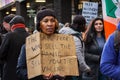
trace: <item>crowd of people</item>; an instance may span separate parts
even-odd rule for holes
[[[120,71],[120,54],[119,56],[120,51],[116,52],[114,48],[114,33],[110,36],[108,40],[106,42],[105,35],[103,19],[99,17],[98,17],[94,19],[86,26],[86,22],[85,18],[81,15],[76,15],[71,23],[66,22],[66,24],[62,26],[64,27],[59,28],[59,23],[55,14],[54,10],[45,8],[40,10],[39,10],[36,15],[36,23],[37,31],[45,34],[49,36],[56,34],[59,34],[72,35],[75,43],[76,55],[77,56],[79,72],[80,72],[79,76],[63,76],[59,74],[54,75],[50,73],[45,75],[40,75],[33,78],[30,80],[108,80],[112,79],[116,80],[120,80],[120,75],[119,77]],[[27,66],[26,59],[26,42],[25,44],[26,37],[30,36],[30,35],[26,29],[26,26],[25,21],[23,16],[11,14],[4,17],[0,35],[0,72],[1,80],[28,80]],[[118,29],[120,25],[119,23],[118,27]]]

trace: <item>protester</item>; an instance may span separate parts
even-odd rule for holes
[[[4,31],[4,33],[2,33],[2,40],[6,34],[6,33],[11,31],[10,28],[10,24],[9,23],[14,16],[15,18],[15,14],[10,14],[6,16],[3,18],[3,24],[2,22],[3,26],[2,31]]]
[[[59,27],[58,30],[62,28],[64,25],[63,23],[59,23]]]
[[[3,71],[3,64],[0,60],[0,77],[2,77]],[[0,34],[0,44],[1,46],[3,36],[2,33],[3,29]]]
[[[71,23],[66,22],[68,23],[64,23],[66,24],[57,32],[61,33],[65,33],[63,31],[67,32],[65,31],[68,30],[69,32],[70,24]]]
[[[67,21],[63,27],[69,27],[70,25],[69,21],[68,23]]]
[[[7,33],[3,40],[1,45],[0,48],[0,60],[4,62],[3,73],[3,75],[2,79],[5,80],[18,80],[16,73],[16,68],[17,62],[21,47],[25,42],[25,40],[28,35],[28,34],[25,29],[25,22],[23,17],[18,15],[17,15],[8,23],[10,24],[10,28],[12,32]]]
[[[2,25],[0,25],[0,31],[2,40],[8,31],[9,33],[10,31],[10,24],[9,23],[11,19],[15,16],[14,14],[10,14],[4,17]]]
[[[104,29],[103,20],[103,19],[98,17],[96,18],[90,22],[89,26],[88,24],[88,30],[89,28],[87,35],[86,43],[85,44],[86,48],[86,52],[85,57],[87,58],[85,58],[87,63],[90,67],[91,69],[91,73],[87,74],[89,73],[83,73],[83,80],[107,80],[105,79],[104,79],[103,75],[100,74],[99,66],[100,62],[100,58],[103,48],[105,41]]]
[[[78,15],[74,17],[76,18],[73,19],[73,24],[71,26],[62,28],[59,32],[59,33],[66,34],[70,34],[74,36],[74,39],[76,47],[76,52],[78,59],[79,64],[80,74],[83,72],[90,72],[90,67],[86,64],[85,59],[84,53],[85,55],[84,51],[85,53],[85,48],[83,40],[83,36],[82,35],[85,31],[85,29],[86,21],[84,17],[80,15]],[[78,80],[80,80],[79,78]]]
[[[10,14],[6,16],[5,16],[3,20],[3,26],[8,32],[11,31],[10,28],[10,24],[9,23],[14,16],[15,18],[15,15],[14,14]]]
[[[3,18],[3,22],[1,26],[0,24],[0,30],[1,28],[0,33],[0,41],[1,39],[0,46],[2,42],[2,41],[7,33],[10,32],[10,27],[9,23],[11,19],[15,16],[14,14],[10,14],[8,15]],[[1,78],[3,74],[3,65],[4,65],[2,61],[0,61],[0,74]]]
[[[38,11],[37,16],[37,30],[41,32],[42,33],[44,33],[48,35],[49,36],[54,34],[57,33],[58,25],[57,18],[56,20],[55,12],[53,10],[49,9],[46,9]],[[22,47],[20,55],[18,59],[17,69],[17,73],[18,77],[22,80],[27,80],[28,79],[27,75],[28,77],[27,73],[27,69],[26,58],[26,54],[25,45],[22,46],[24,47]],[[30,80],[54,80],[59,79],[57,80],[62,80],[65,78],[59,75],[52,75],[51,73],[47,75],[41,75],[33,78]]]
[[[103,49],[102,56],[101,54],[100,68],[101,72],[107,76],[111,78],[113,79],[111,80],[120,80],[120,74],[119,76],[120,72],[120,42],[114,42],[116,37],[115,32],[111,34],[107,40]],[[120,31],[120,22],[117,27],[117,30]],[[120,39],[120,34],[117,34],[118,37],[116,38],[120,41],[119,37]],[[118,46],[118,50],[115,46],[115,45]],[[115,44],[116,43],[118,44]]]
[[[0,33],[4,35],[5,34],[10,31],[10,27],[9,23],[11,19],[16,15],[12,14],[8,14],[10,15],[6,15],[3,19],[3,21],[1,25],[0,26]]]

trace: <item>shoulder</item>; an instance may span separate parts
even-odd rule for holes
[[[79,33],[72,33],[74,34],[70,34],[76,39],[78,39],[76,40],[82,39],[81,34]]]
[[[80,45],[84,43],[83,42],[82,39],[80,35],[76,36],[73,36],[74,40],[76,45]]]
[[[111,33],[106,41],[106,43],[112,43],[113,44],[115,36],[115,34],[113,32],[112,35]]]
[[[80,40],[77,36],[73,36],[74,40],[76,41]]]
[[[105,46],[104,44],[103,52],[101,52],[105,54],[109,53],[109,55],[114,53],[115,52],[114,47],[114,33],[112,33],[108,38],[106,41]]]
[[[4,37],[4,39],[10,39],[11,36],[12,38],[13,34],[12,32],[9,32],[3,35]]]
[[[59,33],[64,34],[72,34],[74,31],[69,27],[64,27],[60,29],[59,32]]]

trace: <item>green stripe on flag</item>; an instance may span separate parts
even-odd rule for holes
[[[107,16],[109,16],[115,18],[116,18],[115,13],[115,11],[117,8],[113,2],[111,1],[113,0],[105,0],[106,6],[106,10]]]

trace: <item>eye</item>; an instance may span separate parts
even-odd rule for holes
[[[102,23],[99,23],[99,25],[102,25]]]
[[[52,19],[49,21],[54,22],[55,22],[55,19]]]
[[[43,22],[47,23],[49,21],[46,19],[44,19]]]
[[[95,25],[98,25],[98,23],[95,23]]]

